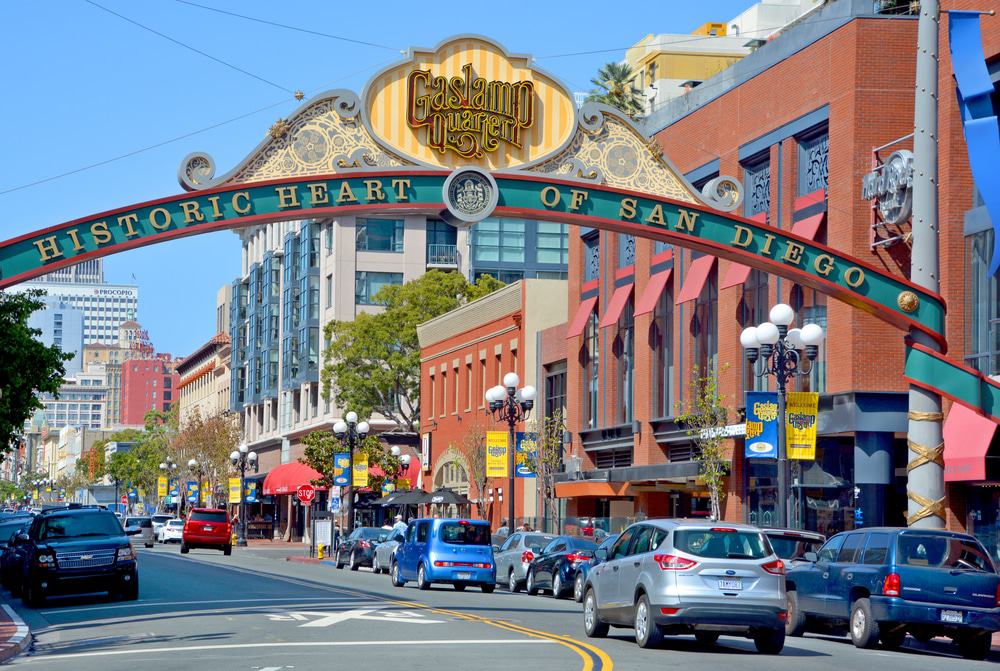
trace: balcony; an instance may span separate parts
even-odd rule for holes
[[[458,269],[458,257],[457,246],[453,244],[427,244],[427,257],[426,266],[429,268],[439,268]]]

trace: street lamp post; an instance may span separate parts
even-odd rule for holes
[[[238,450],[234,450],[230,455],[231,464],[240,472],[240,483],[239,514],[238,536],[236,544],[239,547],[247,547],[246,530],[245,497],[245,478],[247,470],[251,468],[255,474],[259,470],[257,452],[250,451],[245,443],[239,446]]]
[[[165,461],[160,463],[159,468],[166,476],[168,481],[168,495],[171,481],[176,475],[177,464],[168,456]],[[180,486],[178,481],[177,488],[179,501],[175,502],[177,509],[177,513],[178,517],[181,517],[183,513],[183,497],[179,494],[181,494]],[[116,482],[116,503],[117,501],[117,480]]]
[[[817,324],[807,324],[799,328],[788,329],[795,319],[795,311],[788,304],[776,304],[769,312],[770,321],[742,330],[740,341],[745,350],[745,357],[757,377],[774,376],[778,389],[778,405],[777,474],[778,478],[777,527],[789,527],[789,476],[785,428],[785,405],[788,382],[798,376],[806,376],[810,374],[820,346],[826,336],[823,328]],[[810,362],[809,369],[804,369],[803,350],[805,358]],[[758,358],[762,361],[759,372],[756,365]]]
[[[508,534],[512,534],[515,527],[515,498],[514,494],[515,476],[516,424],[528,418],[533,407],[536,391],[534,387],[529,385],[519,389],[520,379],[516,373],[510,372],[504,376],[502,386],[498,385],[486,391],[485,398],[488,405],[487,413],[492,415],[495,421],[508,423]]]
[[[204,476],[204,470],[200,463],[195,459],[193,458],[188,461],[188,467],[190,472],[197,477],[197,483],[198,499],[197,503],[200,503],[203,499],[208,500],[202,489]]]
[[[357,412],[350,411],[345,414],[345,420],[339,420],[334,424],[333,431],[337,439],[347,444],[349,453],[348,485],[347,485],[344,505],[346,514],[345,533],[350,534],[354,527],[353,475],[354,459],[354,451],[357,445],[363,442],[370,430],[370,424],[366,421],[359,422]]]

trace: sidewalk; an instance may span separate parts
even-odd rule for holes
[[[31,642],[32,637],[26,624],[8,604],[0,604],[0,663],[4,663],[27,649]]]

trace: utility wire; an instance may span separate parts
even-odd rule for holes
[[[110,9],[92,0],[84,0],[89,4],[158,36],[186,49],[196,53],[213,61],[273,87],[294,95],[294,91],[209,54],[197,48],[187,44]]]
[[[389,50],[398,53],[406,51],[400,49],[385,45],[326,33],[280,23],[260,18],[245,15],[213,7],[203,5],[187,0],[175,0],[180,3],[205,10],[277,27],[355,44],[374,47]]]

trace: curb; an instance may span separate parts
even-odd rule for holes
[[[336,565],[335,561],[310,557],[292,556],[288,556],[284,558],[286,562],[305,564],[317,564]]]
[[[26,650],[31,645],[32,637],[29,628],[20,616],[8,604],[0,604],[12,623],[16,628],[14,635],[5,642],[0,643],[0,664],[8,661]]]

